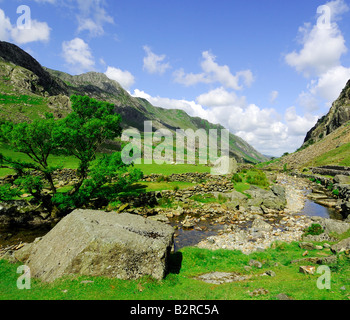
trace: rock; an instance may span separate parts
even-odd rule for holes
[[[308,250],[315,250],[315,245],[313,243],[305,242],[301,242],[300,244],[299,242],[299,246],[301,249]]]
[[[315,273],[316,269],[314,266],[300,266],[299,271],[300,273],[312,275]]]
[[[267,208],[279,211],[284,209],[287,203],[285,194],[279,186],[273,186],[271,190],[266,190],[259,188],[255,186],[251,186],[245,193],[252,197],[247,202],[249,206],[260,207],[263,205]],[[273,189],[276,193],[272,192]]]
[[[350,238],[346,238],[348,239],[345,239],[336,244],[331,247],[331,251],[335,253],[339,253],[345,251],[350,250]]]
[[[350,224],[346,222],[334,220],[332,219],[324,219],[322,223],[322,225],[324,229],[327,234],[334,232],[338,234],[342,234],[346,232],[350,229]]]
[[[127,203],[122,205],[118,208],[118,212],[123,212],[123,211],[128,209],[130,207],[129,203]]]
[[[266,295],[270,292],[268,290],[263,288],[258,288],[260,289],[256,289],[252,292],[248,294],[252,297],[254,297],[262,295]]]
[[[249,261],[249,266],[258,268],[262,268],[262,263],[256,260],[253,260],[253,259]]]
[[[270,270],[267,271],[263,274],[271,277],[275,277],[276,275],[276,273],[274,271]]]
[[[342,175],[336,175],[333,180],[337,184],[350,184],[350,176]]]
[[[272,230],[273,228],[270,224],[266,222],[261,219],[255,219],[252,224],[252,230],[257,231],[264,231],[268,232]]]
[[[287,295],[283,293],[281,293],[276,296],[277,299],[282,301],[283,300],[294,300]]]
[[[34,245],[28,259],[24,263],[30,267],[32,276],[39,278],[44,281],[51,282],[65,275],[76,274],[90,276],[102,276],[123,279],[136,279],[148,274],[157,279],[162,279],[166,273],[168,257],[173,245],[174,230],[171,226],[134,215],[124,213],[119,215],[114,212],[109,213],[91,210],[76,210],[61,220],[50,232]]]

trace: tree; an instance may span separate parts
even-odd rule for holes
[[[100,159],[95,160],[99,149],[104,143],[121,135],[121,117],[114,112],[114,105],[106,102],[102,102],[82,96],[72,96],[71,99],[73,111],[65,119],[55,120],[52,114],[47,114],[44,119],[36,120],[31,123],[21,123],[17,124],[6,122],[0,124],[0,138],[11,146],[13,150],[28,155],[28,161],[21,159],[12,159],[0,153],[0,167],[13,168],[19,177],[14,183],[17,187],[17,191],[7,185],[0,190],[0,195],[11,190],[13,195],[17,195],[19,190],[24,190],[32,195],[39,201],[43,202],[46,207],[51,210],[55,204],[62,209],[79,207],[93,197],[103,197],[107,199],[121,191],[130,184],[138,180],[143,174],[137,170],[128,171],[129,166],[122,163],[120,153],[105,155]],[[69,155],[76,157],[79,161],[77,173],[78,181],[70,192],[64,193],[58,193],[53,180],[53,172],[59,168],[49,165],[49,157],[53,154]],[[49,197],[43,194],[43,182],[40,176],[31,175],[33,171],[37,171],[46,181],[52,193]]]
[[[98,150],[107,140],[111,140],[121,135],[121,117],[114,112],[114,105],[106,102],[101,102],[86,96],[72,96],[71,99],[73,112],[63,119],[59,131],[59,136],[58,138],[64,153],[75,156],[79,161],[79,166],[77,172],[78,178],[78,182],[70,193],[72,195],[76,194],[79,190],[87,176],[89,167],[92,161],[96,160],[96,154]]]

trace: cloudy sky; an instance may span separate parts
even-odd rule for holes
[[[105,73],[108,77],[117,81],[133,95],[145,98],[158,107],[183,109],[192,116],[199,116],[212,122],[221,124],[265,154],[279,156],[285,152],[292,152],[300,147],[307,132],[316,122],[319,117],[327,113],[332,103],[339,95],[350,76],[350,54],[348,48],[350,37],[350,0],[319,1],[315,0],[278,1],[274,0],[68,0],[0,0],[0,39],[14,43],[32,55],[44,66],[74,74],[95,71]]]

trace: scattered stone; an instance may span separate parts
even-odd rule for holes
[[[263,274],[271,277],[275,277],[276,275],[276,273],[274,271],[270,270],[267,271]]]
[[[292,298],[287,295],[283,293],[278,294],[276,297],[278,300],[293,300]]]
[[[315,250],[315,245],[313,243],[305,242],[300,242],[299,245],[300,248],[306,250]]]
[[[249,261],[249,266],[258,268],[262,268],[262,263],[256,260],[253,260],[253,259]]]
[[[211,273],[205,274],[197,277],[196,279],[207,283],[215,284],[219,285],[225,283],[229,283],[233,282],[244,281],[251,278],[251,276],[244,276],[237,273],[231,273],[217,272],[213,272]]]
[[[314,266],[300,266],[299,268],[299,272],[305,274],[313,275],[315,273],[316,269]]]
[[[268,290],[263,288],[258,288],[260,289],[255,289],[254,291],[249,293],[250,296],[252,297],[256,297],[261,295],[265,295],[269,294],[269,291]]]

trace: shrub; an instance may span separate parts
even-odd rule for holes
[[[242,177],[240,175],[236,173],[236,174],[233,175],[232,180],[233,183],[238,183],[243,181]]]
[[[251,184],[263,187],[267,187],[269,184],[266,175],[263,171],[257,171],[256,174],[248,174],[246,180],[249,184]]]
[[[310,227],[303,231],[306,231],[304,232],[304,236],[311,235],[319,235],[323,233],[324,233],[324,231],[321,225],[317,224],[312,224]]]
[[[332,192],[333,195],[338,196],[339,196],[339,190],[338,189],[334,189]]]

